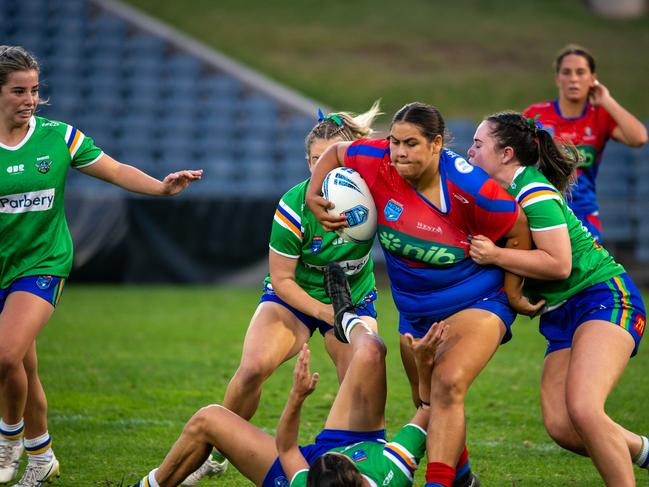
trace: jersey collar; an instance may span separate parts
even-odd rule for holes
[[[590,105],[587,101],[582,112],[579,116],[575,117],[567,117],[563,116],[560,110],[558,99],[556,99],[552,102],[553,104],[556,112],[561,119],[571,121],[578,120],[585,116],[590,106]]]
[[[15,146],[8,146],[0,143],[0,148],[2,148],[11,151],[15,151],[19,149],[29,140],[35,129],[36,122],[34,116],[31,116],[29,123],[29,128],[27,133],[23,139]]]

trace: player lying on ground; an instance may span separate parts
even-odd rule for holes
[[[330,264],[325,271],[325,286],[334,306],[336,326],[340,328],[343,320],[355,320],[355,325],[346,327],[346,337],[353,349],[351,362],[325,422],[325,429],[317,436],[315,444],[298,448],[296,442],[302,404],[315,388],[318,376],[309,372],[309,349],[304,345],[295,367],[294,382],[278,427],[278,440],[220,405],[213,405],[203,408],[192,417],[160,467],[153,470],[133,487],[169,487],[177,485],[206,459],[213,447],[218,448],[242,474],[259,486],[270,487],[289,484],[304,485],[308,478],[321,482],[328,478],[337,485],[370,485],[411,486],[417,462],[424,455],[428,420],[428,405],[423,402],[410,422],[397,433],[391,442],[385,442],[384,418],[386,395],[385,345],[379,336],[353,314],[353,306],[344,272],[337,264]],[[436,349],[445,340],[446,326],[442,323],[434,325],[420,341],[409,337],[421,382],[421,397],[429,397],[430,378]]]
[[[339,381],[343,379],[351,358],[351,347],[335,339],[333,331],[333,309],[323,288],[323,269],[328,262],[338,262],[347,267],[352,298],[356,306],[356,312],[374,330],[378,329],[374,304],[377,295],[371,254],[372,242],[360,243],[346,242],[336,233],[324,231],[304,202],[308,178],[287,191],[280,200],[273,219],[268,258],[269,272],[264,281],[264,289],[245,336],[240,363],[226,390],[222,405],[248,421],[254,416],[261,398],[263,384],[281,364],[294,357],[317,331],[322,335],[325,348],[337,370]],[[357,140],[372,134],[371,124],[379,113],[379,105],[377,101],[367,112],[355,116],[346,112],[333,113],[326,116],[320,111],[318,121],[305,138],[306,161],[310,172],[324,150],[336,142]],[[228,462],[216,452],[182,482],[183,487],[196,486],[203,477],[222,474],[225,470]]]

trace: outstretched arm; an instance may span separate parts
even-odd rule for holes
[[[132,192],[154,196],[170,196],[181,192],[192,182],[201,179],[203,170],[185,170],[172,173],[166,176],[162,182],[148,175],[135,167],[121,163],[104,153],[94,164],[78,169],[84,173],[114,184]]]
[[[315,389],[318,378],[317,372],[311,375],[309,366],[310,358],[310,351],[305,343],[300,353],[294,369],[294,381],[277,429],[276,444],[281,465],[288,479],[292,479],[297,472],[308,468],[308,464],[301,453],[297,444],[301,410],[302,405],[306,399]]]
[[[326,175],[332,170],[343,165],[345,154],[352,142],[339,142],[329,147],[321,156],[313,169],[312,174],[306,194],[305,200],[307,205],[316,218],[326,231],[334,231],[346,226],[346,217],[338,215],[331,215],[326,211],[334,206],[328,201],[321,196],[321,188]]]

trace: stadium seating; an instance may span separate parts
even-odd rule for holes
[[[3,43],[22,45],[39,56],[42,67],[42,95],[51,101],[40,108],[41,115],[75,124],[110,154],[140,167],[158,177],[180,167],[205,167],[207,177],[190,194],[239,196],[244,193],[256,197],[275,198],[309,175],[305,161],[304,138],[314,123],[314,117],[286,105],[251,84],[188,52],[183,46],[156,35],[127,19],[119,17],[91,0],[0,0],[0,32]],[[635,150],[611,142],[605,151],[598,183],[605,242],[636,242],[635,253],[638,259],[649,263],[649,211],[643,182],[649,180],[649,149]],[[450,120],[448,124],[453,150],[464,155],[471,144],[475,122]],[[87,192],[93,182],[82,183],[73,173],[68,193]]]

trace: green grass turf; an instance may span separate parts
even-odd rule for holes
[[[597,60],[600,79],[620,102],[643,119],[649,118],[649,91],[646,86],[649,64],[646,48],[649,44],[649,15],[636,20],[610,20],[595,15],[580,0],[522,0],[515,2],[503,0],[455,0],[451,2],[374,0],[338,1],[193,0],[186,2],[171,0],[125,0],[130,4],[174,26],[180,30],[316,100],[338,109],[360,111],[367,109],[375,99],[382,98],[386,116],[383,121],[406,102],[417,100],[435,104],[446,118],[469,117],[476,120],[491,112],[507,109],[521,110],[531,103],[556,96],[551,65],[557,51],[568,42],[578,42],[592,50]]]
[[[68,287],[55,314],[38,340],[41,376],[48,395],[50,427],[56,453],[61,460],[62,474],[58,486],[117,486],[123,479],[133,482],[159,464],[187,420],[201,406],[221,400],[228,381],[237,366],[245,330],[260,295],[257,289],[235,289],[195,287],[73,286]],[[534,323],[523,317],[515,327],[515,339],[500,350],[470,390],[466,411],[469,443],[473,465],[486,486],[595,486],[602,485],[589,461],[568,453],[555,446],[543,431],[538,402],[538,388],[544,345]],[[396,316],[388,291],[382,292],[378,303],[381,331],[388,345],[388,430],[391,434],[411,417],[413,410],[397,347]],[[649,420],[644,413],[649,390],[649,352],[645,347],[631,363],[608,404],[609,414],[630,428],[649,433]],[[306,404],[300,440],[308,443],[321,428],[336,390],[335,372],[324,352],[318,335],[312,341],[313,369],[322,373],[318,389]],[[254,423],[273,433],[292,379],[293,360],[279,369],[268,381]],[[229,486],[250,485],[232,468],[218,483]],[[647,472],[638,470],[638,478],[646,480]]]

